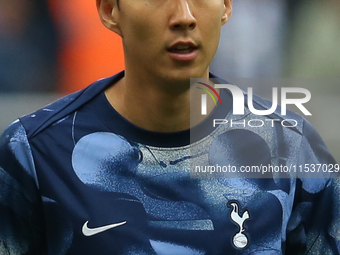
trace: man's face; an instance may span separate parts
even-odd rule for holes
[[[219,42],[221,26],[228,20],[227,13],[230,17],[231,7],[230,0],[120,0],[118,9],[116,3],[112,3],[115,9],[110,13],[114,19],[115,25],[108,28],[113,30],[122,37],[125,55],[126,68],[137,75],[147,73],[158,79],[186,81],[190,78],[208,76],[208,67],[216,51]]]

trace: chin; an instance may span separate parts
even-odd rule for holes
[[[186,82],[190,82],[190,79],[193,78],[208,78],[209,76],[209,70],[207,69],[202,70],[202,68],[198,69],[199,68],[192,69],[194,68],[183,68],[181,69],[173,70],[165,73],[164,77],[166,77],[168,81]]]

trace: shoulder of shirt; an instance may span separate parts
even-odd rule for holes
[[[283,120],[286,126],[292,126],[290,127],[284,127],[281,125],[276,125],[286,132],[293,132],[298,135],[303,139],[299,139],[300,142],[301,152],[305,154],[304,159],[311,159],[313,154],[317,158],[317,162],[326,162],[330,163],[335,164],[336,162],[334,158],[329,151],[320,135],[312,124],[305,118],[299,114],[291,111],[287,109],[285,116],[281,112],[281,107],[282,106],[278,105],[275,111],[269,115],[258,117],[261,118],[266,118],[282,122]],[[272,108],[272,102],[256,95],[253,95],[252,101],[254,109],[261,110],[266,110]],[[248,107],[248,96],[247,92],[243,91],[244,97],[244,105],[246,109],[244,117],[246,117],[253,113],[251,113]],[[219,78],[218,83],[222,83],[231,84],[221,78],[211,74],[210,78]],[[258,116],[254,114],[254,119]],[[241,115],[239,119],[243,119]],[[231,91],[225,90],[229,93]]]
[[[276,110],[272,114],[265,116],[269,119],[284,122],[286,126],[292,126],[290,127],[282,127],[288,132],[293,132],[297,134],[302,138],[300,141],[300,145],[302,145],[303,151],[307,153],[309,158],[313,154],[317,155],[318,159],[327,162],[335,164],[336,161],[329,151],[322,138],[318,132],[315,128],[309,121],[299,114],[294,112],[287,109],[285,116],[281,114],[281,107],[279,104]],[[266,99],[260,97],[256,95],[253,95],[253,104],[254,108],[259,110],[263,109],[263,110],[271,108],[272,102]],[[247,104],[248,95],[244,91],[246,108]],[[284,125],[280,125],[281,127]]]
[[[55,122],[67,116],[78,109],[83,106],[90,101],[96,96],[116,81],[123,77],[124,73],[122,72],[111,77],[98,80],[87,87],[81,90],[63,97],[52,103],[40,109],[33,113],[24,116],[19,119],[26,131],[28,138],[32,138]]]

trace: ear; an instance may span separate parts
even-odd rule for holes
[[[222,25],[223,25],[228,22],[228,21],[230,18],[232,14],[232,1],[234,0],[224,0],[224,7],[223,14],[221,19]]]
[[[117,0],[96,0],[96,4],[99,16],[104,26],[121,36],[122,36],[122,33],[119,26],[119,9],[117,5]]]

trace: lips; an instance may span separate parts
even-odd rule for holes
[[[172,46],[168,49],[171,52],[184,53],[188,53],[192,51],[193,50],[197,49],[197,46],[193,45],[195,44],[187,43],[178,43]]]
[[[177,42],[168,48],[167,50],[169,53],[171,58],[178,61],[189,61],[193,60],[197,56],[198,50],[198,46],[195,44],[191,42]]]

